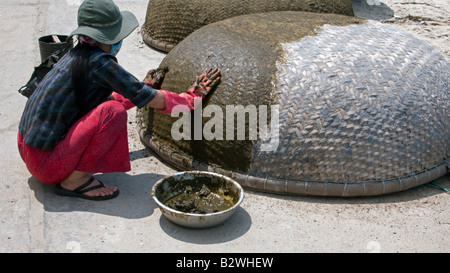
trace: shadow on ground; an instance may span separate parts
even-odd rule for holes
[[[44,210],[48,212],[59,212],[82,211],[91,212],[133,219],[142,218],[152,215],[153,211],[158,208],[151,197],[151,189],[154,183],[163,177],[163,175],[155,174],[145,174],[131,175],[124,173],[111,173],[107,174],[95,175],[95,177],[104,182],[118,187],[121,190],[119,196],[111,200],[105,201],[93,201],[76,198],[58,196],[53,193],[54,185],[43,184],[33,177],[29,178],[28,183],[36,198],[43,206]]]
[[[158,208],[156,204],[151,197],[151,189],[155,182],[162,178],[162,175],[152,174],[141,174],[133,176],[124,173],[95,175],[95,177],[112,185],[118,186],[121,192],[118,197],[107,201],[92,201],[70,197],[64,197],[55,195],[53,191],[54,185],[48,185],[42,183],[33,177],[28,178],[28,183],[36,198],[43,206],[45,212],[63,212],[82,211],[114,216],[131,219],[145,218],[153,214]],[[221,243],[233,240],[243,235],[250,229],[252,221],[250,216],[243,208],[239,207],[232,216],[223,223],[213,227],[205,229],[193,229],[180,226],[171,222],[161,215],[159,221],[161,229],[168,235],[178,240],[191,243],[200,244],[210,244]]]
[[[216,244],[231,241],[245,234],[250,228],[252,224],[251,217],[242,207],[238,207],[232,216],[224,222],[216,226],[204,229],[186,228],[173,223],[163,216],[160,217],[160,226],[165,233],[175,239],[189,243],[200,244]]]
[[[254,194],[273,197],[286,200],[319,204],[378,204],[399,203],[423,199],[432,196],[445,193],[445,190],[450,190],[450,173],[433,181],[404,191],[382,195],[377,196],[349,197],[334,197],[312,196],[303,196],[281,195],[251,191],[247,189],[246,191]]]

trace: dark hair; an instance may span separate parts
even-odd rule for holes
[[[72,71],[72,82],[77,104],[80,110],[81,109],[83,114],[87,113],[90,110],[86,109],[84,101],[87,96],[86,92],[88,91],[87,84],[88,74],[90,70],[89,67],[89,58],[93,49],[96,48],[90,46],[86,44],[78,43],[71,51],[71,55],[75,56],[73,61],[69,69]]]

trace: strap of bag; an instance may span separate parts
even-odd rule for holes
[[[19,93],[28,98],[33,94],[39,84],[45,76],[53,67],[69,50],[74,44],[70,43],[69,44],[53,53],[38,66],[34,68],[34,70],[30,78],[27,83],[18,90]]]

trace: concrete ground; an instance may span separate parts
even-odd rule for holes
[[[126,173],[102,174],[99,178],[121,188],[121,193],[118,198],[104,202],[94,202],[53,195],[52,187],[39,182],[30,175],[19,156],[16,143],[17,129],[26,98],[17,93],[18,88],[27,81],[34,67],[40,61],[37,39],[46,34],[67,34],[76,28],[76,16],[80,0],[3,0],[0,6],[0,29],[2,34],[0,46],[0,84],[3,95],[0,104],[0,252],[361,252],[450,252],[450,195],[441,190],[426,186],[399,193],[376,197],[348,199],[273,195],[246,190],[244,202],[234,215],[226,222],[210,229],[198,230],[176,226],[163,217],[150,195],[152,186],[158,179],[175,171],[145,149],[138,139],[133,109],[129,113],[129,131],[132,172]],[[442,42],[449,42],[448,7],[438,7],[435,12],[443,12],[444,24],[422,26],[403,20],[409,11],[403,1],[384,1],[382,6],[369,6],[355,0],[355,10],[367,16],[380,15],[377,20],[389,19],[400,27],[428,41],[444,54],[448,54],[448,45],[440,48]],[[138,29],[125,42],[118,56],[119,62],[137,77],[142,79],[149,69],[158,67],[164,55],[149,48],[143,43]],[[122,10],[131,10],[143,25],[148,0],[115,0]],[[450,189],[450,175],[435,182]],[[418,12],[437,7],[424,5]],[[418,5],[410,5],[416,10]]]

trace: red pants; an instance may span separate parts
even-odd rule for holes
[[[51,184],[55,184],[60,182],[69,176],[74,170],[91,173],[126,172],[131,170],[129,154],[127,128],[127,115],[126,111],[134,106],[129,100],[116,93],[113,93],[114,101],[108,101],[98,106],[83,117],[72,126],[66,135],[53,150],[49,151],[40,150],[25,144],[21,134],[18,135],[18,144],[19,152],[29,171],[35,178],[44,183]]]

